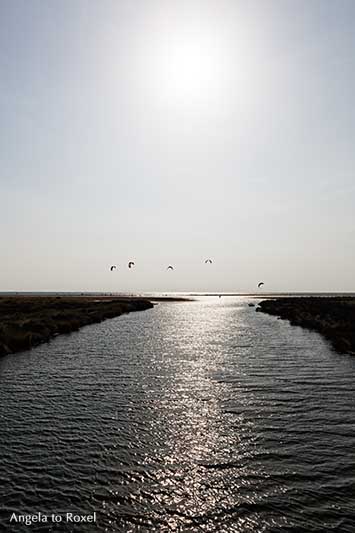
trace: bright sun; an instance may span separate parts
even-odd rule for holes
[[[205,91],[209,92],[216,87],[218,80],[218,61],[213,50],[208,48],[201,42],[182,42],[174,44],[166,51],[162,58],[161,70],[161,74],[163,85],[168,92],[178,98],[193,98]]]
[[[168,104],[198,107],[211,104],[223,98],[230,84],[230,74],[232,70],[230,62],[230,52],[223,39],[216,39],[214,35],[204,34],[200,32],[193,34],[182,33],[165,36],[152,51],[147,72],[155,94],[159,99]]]

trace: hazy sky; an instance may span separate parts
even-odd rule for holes
[[[178,290],[251,291],[261,279],[268,290],[355,290],[355,3],[351,0],[91,0],[0,0],[0,133],[1,137],[0,208],[1,255],[0,290],[100,290],[131,291]],[[126,265],[132,258],[137,266],[130,272]],[[119,264],[117,272],[109,272],[110,264]],[[203,265],[207,257],[214,259],[213,265]],[[166,271],[167,264],[175,265],[175,272]]]

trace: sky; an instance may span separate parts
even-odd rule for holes
[[[355,291],[354,271],[355,259],[355,31],[355,3],[351,0],[139,0],[53,0],[1,0],[0,5],[0,226],[1,248],[0,291],[253,291],[262,279],[267,291]],[[126,267],[129,260],[136,262],[133,270]],[[207,257],[213,260],[212,265],[203,263]],[[176,270],[165,270],[170,263]]]

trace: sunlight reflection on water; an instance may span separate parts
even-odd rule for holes
[[[61,337],[30,352],[5,358],[0,363],[0,386],[3,428],[0,437],[2,455],[0,476],[3,481],[1,523],[5,525],[12,508],[53,512],[60,510],[98,511],[98,519],[94,531],[223,531],[229,532],[298,531],[354,531],[353,449],[355,442],[353,416],[355,359],[336,355],[318,335],[255,312],[243,298],[205,298],[197,302],[160,304],[150,311],[135,313],[88,327],[73,335]]]

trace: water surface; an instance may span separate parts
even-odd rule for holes
[[[10,513],[86,513],[97,512],[97,523],[93,525],[48,524],[31,526],[11,526],[11,531],[110,531],[300,532],[355,532],[355,426],[353,413],[355,405],[355,357],[337,355],[320,336],[263,314],[248,306],[246,298],[220,298],[208,297],[195,302],[160,304],[151,310],[131,314],[86,327],[74,334],[60,337],[29,352],[9,356],[0,360],[1,431],[0,436],[0,528],[9,528]]]

